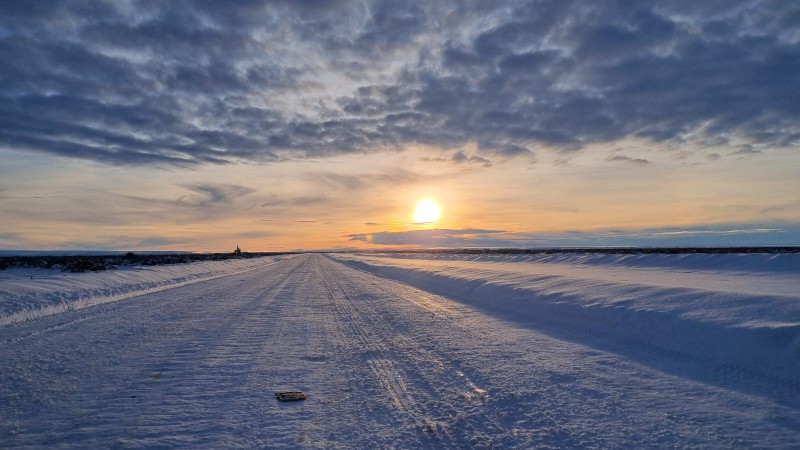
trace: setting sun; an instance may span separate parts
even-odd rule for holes
[[[419,202],[416,207],[414,213],[414,223],[431,223],[436,221],[440,216],[440,208],[433,200],[425,199]]]

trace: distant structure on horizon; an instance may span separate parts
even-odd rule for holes
[[[239,246],[238,247],[238,243],[235,250],[233,253],[235,255],[242,255],[243,253]]]

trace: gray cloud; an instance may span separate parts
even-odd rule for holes
[[[301,1],[260,1],[208,2],[132,0],[128,2],[3,2],[0,12],[0,146],[121,165],[175,165],[222,164],[239,161],[275,162],[290,159],[397,149],[412,143],[456,148],[476,142],[482,158],[531,156],[537,146],[553,146],[569,153],[589,144],[629,137],[682,142],[690,135],[708,142],[755,146],[760,150],[800,144],[800,34],[798,30],[799,5],[787,0],[632,3],[620,0],[578,2],[549,0],[490,3],[483,2]]]
[[[391,185],[395,186],[408,183],[412,183],[423,178],[431,179],[430,178],[414,172],[398,168],[382,172],[354,175],[329,172],[313,172],[308,174],[308,178],[310,182],[321,185],[326,191],[335,190],[341,190],[354,191],[366,189],[372,189],[380,185]]]
[[[333,188],[343,188],[347,190],[355,190],[363,187],[365,182],[364,178],[354,175],[350,175],[331,173],[322,173],[316,175],[315,178],[327,185]]]
[[[622,162],[634,165],[640,166],[644,166],[650,164],[650,160],[639,158],[633,158],[623,155],[616,155],[612,156],[606,157],[606,161],[613,162]]]
[[[303,206],[321,204],[330,200],[323,195],[313,195],[289,197],[284,197],[273,195],[268,200],[260,205],[263,208],[267,208],[291,206]]]
[[[505,232],[497,230],[471,229],[432,229],[430,230],[416,230],[400,232],[388,232],[362,233],[348,235],[350,241],[358,241],[375,245],[419,245],[433,247],[456,247],[479,246],[492,246],[489,242],[496,242],[487,238]]]
[[[178,200],[179,204],[203,208],[220,205],[228,205],[238,198],[257,192],[250,188],[243,186],[228,184],[211,184],[196,183],[182,186],[193,192],[193,196],[185,196]]]
[[[492,162],[488,159],[480,156],[474,155],[468,155],[461,151],[456,151],[458,152],[454,153],[451,159],[453,162],[460,163],[476,163],[481,165],[484,167],[488,167],[492,166]]]
[[[536,248],[561,247],[658,247],[691,246],[709,247],[720,246],[749,246],[794,245],[800,237],[800,227],[795,224],[779,223],[745,224],[730,223],[704,227],[676,228],[678,227],[629,230],[569,231],[550,233],[517,233],[495,230],[478,230],[468,229],[418,230],[402,232],[379,232],[347,235],[351,240],[379,246],[384,245],[400,246],[405,245],[460,248],[465,247]]]

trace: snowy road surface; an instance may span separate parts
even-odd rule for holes
[[[563,331],[540,320],[512,319],[460,300],[457,291],[447,298],[345,264],[324,255],[301,255],[253,270],[0,327],[0,447],[138,448],[142,447],[213,448],[465,448],[686,448],[800,448],[800,376],[708,361],[694,354],[666,349],[630,334],[576,327]],[[303,402],[277,403],[274,391],[299,388],[311,396]],[[778,292],[769,301],[798,299]],[[585,278],[582,285],[588,295],[592,290],[592,278]]]

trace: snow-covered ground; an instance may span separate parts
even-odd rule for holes
[[[631,340],[666,350],[676,351],[723,364],[731,364],[781,378],[796,378],[800,371],[800,254],[697,254],[675,255],[656,254],[626,255],[601,254],[505,255],[460,255],[427,254],[346,255],[337,258],[354,267],[397,280],[428,291],[453,298],[499,317],[552,328],[560,333],[566,330],[588,331]]]
[[[235,259],[157,266],[123,266],[115,270],[81,273],[68,273],[55,269],[10,269],[0,271],[0,325],[29,320],[56,313],[145,294],[257,268],[292,256],[277,256],[252,259]]]
[[[799,448],[800,442],[800,260],[797,255],[557,255],[544,256],[374,255],[299,256],[261,265],[214,270],[204,281],[168,283],[169,277],[138,280],[143,296],[106,278],[101,290],[81,274],[55,274],[38,280],[25,273],[6,273],[0,280],[3,325],[0,330],[0,448],[46,447],[311,448],[677,448]],[[78,304],[13,320],[20,312],[44,309],[24,306],[27,298],[44,305],[42,298],[59,298],[58,305]],[[274,391],[300,388],[311,397],[295,404],[276,402]],[[82,289],[81,299],[58,293]]]

